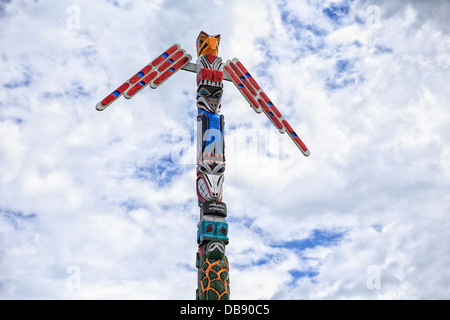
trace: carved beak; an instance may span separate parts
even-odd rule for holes
[[[208,37],[205,42],[206,47],[202,50],[201,49],[201,54],[204,54],[216,56],[218,55],[218,41],[216,38],[212,37]]]

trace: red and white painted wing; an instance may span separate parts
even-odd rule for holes
[[[174,44],[159,56],[124,83],[95,106],[97,110],[102,111],[121,96],[124,95],[125,98],[130,99],[145,87],[148,85],[155,90],[158,87],[190,61],[193,58],[183,50],[178,44]]]
[[[224,70],[229,76],[237,88],[246,99],[257,114],[263,112],[270,120],[279,131],[281,133],[287,132],[288,134],[300,150],[305,156],[310,156],[310,151],[289,124],[284,118],[279,111],[263,91],[254,79],[238,59],[234,58],[233,60],[228,60],[224,66]]]

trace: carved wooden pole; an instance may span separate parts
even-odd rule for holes
[[[222,200],[225,165],[224,124],[224,116],[219,114],[221,107],[221,100],[223,92],[223,68],[222,59],[217,55],[220,41],[220,35],[211,36],[202,31],[197,38],[197,53],[198,57],[196,65],[197,79],[197,105],[198,109],[197,122],[197,193],[200,210],[200,220],[198,224],[197,241],[199,246],[197,254],[198,282],[197,299],[204,300],[222,300],[229,299],[230,294],[229,267],[228,260],[225,254],[225,249],[228,242],[228,226],[226,222],[227,210],[226,205]]]
[[[218,55],[220,35],[209,35],[202,31],[197,38],[197,54],[198,58],[195,64],[189,61],[193,58],[183,50],[178,44],[174,44],[115,90],[96,105],[97,110],[102,111],[121,96],[130,99],[148,85],[155,90],[177,72],[183,70],[196,73],[197,89],[196,103],[198,108],[197,121],[197,170],[196,189],[200,211],[200,217],[197,227],[197,236],[198,250],[196,260],[196,266],[198,270],[198,287],[196,291],[196,298],[202,300],[224,300],[230,298],[229,264],[225,253],[228,242],[227,205],[222,201],[225,164],[224,124],[224,116],[219,114],[221,107],[221,100],[223,92],[223,79],[232,82],[247,101],[256,113],[264,113],[280,133],[287,133],[294,143],[305,156],[309,156],[309,150],[255,80],[239,60],[235,58],[224,63]]]

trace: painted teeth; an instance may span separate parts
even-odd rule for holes
[[[200,179],[199,182],[199,190],[201,195],[204,199],[208,201],[212,199],[211,198],[208,192],[207,186],[206,185],[203,179]]]

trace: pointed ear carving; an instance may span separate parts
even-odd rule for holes
[[[205,39],[211,36],[205,32],[203,31],[201,31],[198,36],[197,38],[196,45],[197,53],[201,47],[202,43],[199,42],[206,40]]]
[[[220,34],[212,36],[217,39],[218,46],[220,44],[220,40],[221,38]]]

